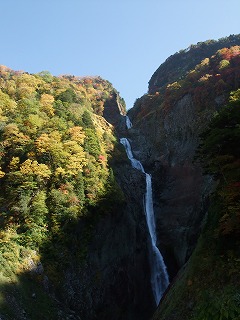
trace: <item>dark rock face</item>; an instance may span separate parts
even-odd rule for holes
[[[191,95],[186,95],[167,113],[160,108],[151,113],[129,130],[130,138],[137,158],[143,162],[146,171],[151,173],[153,178],[154,200],[154,205],[158,235],[158,243],[167,264],[170,275],[172,278],[188,259],[194,248],[201,229],[201,222],[206,212],[207,208],[208,195],[212,186],[210,177],[203,177],[201,168],[198,164],[193,162],[194,157],[199,141],[199,134],[209,121],[215,109],[210,110],[205,110],[200,113],[196,110],[192,100]]]
[[[142,199],[145,191],[144,188],[145,177],[139,172],[131,168],[130,164],[126,164],[121,167],[116,168],[116,172],[119,182],[125,194],[126,200],[126,206],[122,210],[114,212],[100,220],[94,233],[88,252],[89,252],[84,266],[79,269],[74,266],[68,270],[65,276],[65,292],[66,302],[68,306],[80,315],[81,319],[118,320],[148,319],[154,311],[154,305],[152,293],[150,285],[150,274],[147,250],[148,240],[148,236],[144,213],[142,209]]]

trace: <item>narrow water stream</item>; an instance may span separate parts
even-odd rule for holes
[[[144,200],[144,206],[146,219],[150,237],[151,241],[151,246],[149,250],[149,256],[151,272],[151,285],[156,304],[158,305],[163,294],[167,288],[169,284],[169,279],[166,266],[164,262],[163,258],[159,250],[156,245],[157,238],[156,237],[156,232],[155,219],[153,207],[152,188],[152,180],[150,174],[146,173],[140,161],[134,158],[132,151],[131,146],[127,138],[121,138],[120,142],[125,148],[128,157],[131,162],[132,167],[140,171],[145,174],[146,180],[146,190]],[[132,126],[130,119],[126,116],[126,125],[129,130]]]

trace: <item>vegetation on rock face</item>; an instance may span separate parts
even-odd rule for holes
[[[186,226],[183,237],[179,240],[179,247],[174,247],[178,252],[185,247],[184,237],[188,237],[188,230],[194,230],[194,219],[199,216],[198,225],[202,232],[192,256],[178,273],[153,317],[154,320],[214,320],[240,319],[240,301],[239,297],[240,281],[239,275],[240,269],[239,235],[240,229],[240,156],[239,152],[240,124],[240,50],[239,35],[217,41],[199,44],[170,57],[154,74],[149,83],[149,93],[136,100],[134,107],[128,113],[132,121],[135,130],[139,129],[140,133],[149,145],[151,161],[149,166],[153,163],[161,169],[161,176],[160,180],[166,174],[166,185],[155,191],[157,201],[160,207],[159,211],[160,231],[163,235],[161,242],[169,244],[175,236],[174,231]],[[203,188],[198,190],[201,214],[208,212],[203,222],[197,207],[191,212],[186,225],[181,220],[185,213],[180,211],[181,205],[185,200],[183,190],[178,189],[177,183],[184,188],[188,183],[184,176],[174,176],[174,169],[184,172],[185,168],[199,169],[199,175],[203,176],[200,167],[204,168],[205,174]],[[177,219],[177,227],[173,231],[165,232],[169,224],[163,222],[165,209],[167,218]],[[209,195],[211,176],[216,189]],[[199,140],[201,141],[194,165],[192,162]],[[171,146],[174,153],[174,160],[167,156]],[[180,196],[173,199],[174,190],[179,191]],[[164,203],[165,199],[173,203],[171,207]],[[197,189],[198,180],[190,186]],[[154,128],[150,128],[154,121],[158,121]],[[183,150],[180,161],[178,150]],[[166,241],[166,233],[169,237],[169,243]],[[174,135],[174,128],[179,135]]]
[[[116,141],[112,127],[102,117],[105,102],[118,94],[110,83],[98,77],[88,77],[82,78],[70,76],[53,77],[48,71],[37,74],[30,74],[22,72],[15,72],[1,65],[0,72],[0,208],[1,212],[0,219],[0,292],[0,315],[10,319],[17,317],[21,320],[20,313],[25,313],[32,319],[47,319],[56,318],[49,313],[55,302],[44,303],[47,298],[38,287],[38,283],[49,285],[61,286],[60,280],[66,264],[70,263],[74,248],[78,248],[76,258],[79,264],[83,261],[93,226],[99,216],[113,211],[115,207],[121,205],[123,198],[108,163]],[[35,311],[31,309],[31,294],[39,296],[35,304]],[[32,283],[24,274],[26,270],[36,280]],[[80,233],[78,227],[82,220],[85,226]],[[41,271],[43,262],[45,272]],[[14,301],[19,294],[19,301]]]
[[[203,232],[194,253],[188,262],[184,270],[180,272],[166,297],[163,301],[159,310],[155,315],[154,319],[172,319],[215,320],[240,319],[240,299],[239,295],[240,283],[239,271],[240,265],[239,237],[240,233],[240,154],[239,149],[240,127],[240,89],[231,93],[229,103],[215,115],[208,128],[202,135],[202,142],[197,156],[202,162],[207,174],[212,174],[218,183],[216,190],[211,197],[211,203]]]
[[[200,42],[195,45],[190,45],[186,50],[181,50],[168,58],[154,73],[149,82],[149,93],[153,94],[158,91],[158,92],[165,88],[167,84],[172,83],[181,79],[185,77],[188,72],[193,69],[205,58],[209,58],[213,55],[219,50],[223,48],[229,48],[233,46],[240,45],[240,35],[231,35],[228,37],[222,38],[218,40],[208,40],[204,42]]]
[[[134,107],[130,112],[134,115],[135,121],[153,112],[158,108],[164,108],[167,112],[175,106],[176,102],[188,94],[191,95],[194,103],[197,107],[199,111],[206,110],[212,107],[212,100],[215,99],[214,103],[217,107],[227,102],[230,90],[236,90],[240,85],[240,46],[236,45],[229,48],[221,48],[209,58],[204,58],[199,64],[194,65],[192,69],[187,71],[185,75],[172,82],[165,83],[165,86],[158,88],[155,92],[151,92],[141,98],[136,100]]]

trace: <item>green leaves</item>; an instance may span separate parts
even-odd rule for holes
[[[101,113],[106,99],[115,91],[110,83],[100,78],[79,78],[71,76],[54,77],[49,72],[43,72],[36,75],[30,75],[26,73],[15,73],[7,68],[0,81],[0,177],[1,181],[0,198],[0,206],[4,212],[1,216],[1,226],[7,229],[14,226],[18,233],[17,241],[21,245],[39,250],[47,243],[60,241],[68,253],[67,243],[72,241],[66,230],[70,227],[76,226],[82,217],[94,214],[99,215],[110,210],[105,203],[102,210],[94,210],[103,199],[110,198],[113,193],[116,200],[118,195],[116,183],[113,177],[109,180],[108,156],[113,149],[113,132],[97,114]]]
[[[235,320],[239,319],[240,313],[240,306],[238,294],[237,292],[232,292],[232,290],[228,288],[222,292],[210,292],[210,290],[203,293],[201,299],[203,300],[199,304],[195,312],[195,316],[192,320]]]
[[[229,105],[223,108],[213,120],[210,125],[208,130],[202,135],[202,145],[200,149],[200,153],[202,158],[203,164],[208,172],[214,175],[220,179],[220,183],[217,189],[216,196],[217,201],[221,204],[219,211],[217,213],[219,221],[215,233],[220,239],[225,236],[230,237],[230,242],[234,248],[235,246],[234,242],[235,236],[240,235],[240,194],[239,190],[240,182],[240,151],[239,147],[240,133],[240,90],[231,93]]]

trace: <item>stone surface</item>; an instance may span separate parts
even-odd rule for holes
[[[199,135],[211,118],[216,106],[211,109],[199,112],[195,107],[190,95],[186,95],[168,112],[163,111],[160,106],[135,124],[129,131],[130,138],[132,142],[133,151],[137,158],[141,160],[144,165],[146,171],[152,174],[153,182],[154,206],[158,236],[158,244],[167,264],[170,275],[170,278],[174,277],[179,269],[184,265],[195,247],[198,236],[201,230],[201,222],[207,210],[208,195],[211,189],[211,181],[210,177],[203,177],[201,168],[198,163],[194,163],[194,158],[199,141]]]

